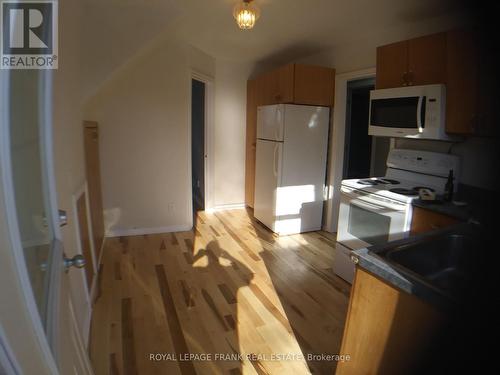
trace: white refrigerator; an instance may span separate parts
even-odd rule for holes
[[[329,122],[329,108],[310,106],[282,104],[258,107],[257,120],[257,136],[254,217],[274,232],[281,235],[321,230],[325,183]]]

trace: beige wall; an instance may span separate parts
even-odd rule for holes
[[[246,82],[252,69],[252,65],[218,60],[216,66],[215,95],[215,118],[214,161],[215,166],[214,177],[214,206],[220,206],[244,203],[245,153],[246,115]]]
[[[99,122],[101,135],[100,142],[103,196],[107,229],[111,235],[188,229],[191,225],[190,200],[190,146],[189,133],[190,87],[189,82],[191,70],[214,78],[215,109],[214,122],[213,198],[216,205],[241,204],[244,199],[244,153],[246,97],[246,79],[249,69],[246,65],[219,62],[198,50],[178,41],[168,41],[121,69],[86,105],[85,118]]]
[[[142,228],[155,229],[164,228],[187,229],[190,225],[188,186],[188,90],[189,75],[187,47],[171,41],[158,50],[152,51],[122,70],[95,96],[87,103],[85,115],[87,119],[98,121],[100,129],[100,147],[103,200],[107,230],[122,232]]]

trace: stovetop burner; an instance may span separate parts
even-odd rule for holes
[[[436,191],[432,188],[423,186],[418,186],[411,188],[417,192],[419,192],[420,189],[426,189],[432,192],[434,192]]]
[[[414,196],[418,195],[418,191],[413,189],[399,188],[393,188],[388,190],[390,191],[390,192],[407,196]]]
[[[396,180],[392,179],[382,178],[377,178],[375,179],[363,179],[358,181],[359,184],[363,185],[367,185],[372,186],[380,184],[389,184],[393,185],[400,184],[400,182]]]
[[[364,180],[359,180],[358,183],[362,185],[366,185],[373,186],[378,184],[380,183],[376,180],[368,179],[362,179]]]
[[[400,181],[392,179],[385,178],[381,178],[380,180],[379,178],[379,181],[383,181],[383,183],[388,184],[395,185],[400,184]]]
[[[432,188],[423,186],[416,186],[410,189],[404,188],[397,188],[389,189],[389,191],[395,193],[407,196],[414,196],[419,195],[419,190],[422,189],[427,189],[432,192],[436,191]]]

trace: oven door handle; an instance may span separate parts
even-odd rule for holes
[[[406,209],[406,205],[388,201],[379,201],[375,199],[369,198],[368,194],[354,192],[354,191],[342,188],[341,193],[345,195],[351,199],[356,201],[348,203],[355,204],[362,203],[359,205],[365,204],[365,207],[379,209],[388,209],[398,211],[403,211]]]

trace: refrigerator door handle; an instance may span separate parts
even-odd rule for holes
[[[275,177],[279,176],[278,175],[277,156],[277,152],[279,149],[279,143],[276,143],[274,147],[273,160],[273,172]]]

